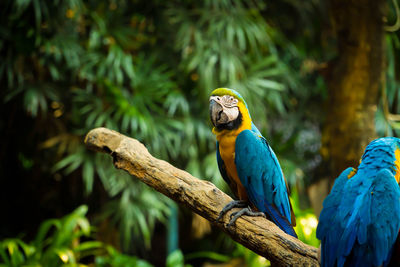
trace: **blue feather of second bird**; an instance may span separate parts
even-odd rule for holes
[[[260,135],[258,131],[244,130],[237,137],[235,144],[235,162],[239,178],[247,193],[250,201],[258,210],[267,214],[269,218],[285,232],[297,238],[297,236],[291,224],[291,213],[287,189],[283,174],[276,155],[268,144],[265,138]]]
[[[352,168],[346,169],[336,180],[331,192],[324,201],[316,236],[321,240],[321,253],[322,261],[321,266],[329,267],[338,266],[386,266],[389,262],[392,251],[392,247],[396,239],[400,226],[400,189],[394,176],[395,170],[392,163],[396,160],[390,145],[391,138],[374,140],[367,148],[357,172]],[[385,142],[389,142],[388,146]]]

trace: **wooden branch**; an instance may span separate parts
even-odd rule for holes
[[[261,217],[252,217],[244,216],[238,219],[234,227],[228,228],[229,214],[225,215],[220,223],[214,222],[223,207],[232,200],[229,196],[222,192],[211,183],[194,177],[188,173],[175,167],[164,161],[154,158],[148,151],[143,144],[136,140],[125,136],[117,132],[104,128],[98,128],[90,131],[85,138],[85,142],[88,148],[111,155],[116,168],[125,170],[151,187],[180,203],[188,207],[222,229],[235,240],[256,253],[268,259],[279,266],[318,266],[317,253],[317,248],[305,244],[280,230],[277,226],[268,220]]]

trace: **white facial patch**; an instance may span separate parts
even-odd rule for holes
[[[228,95],[223,95],[225,96],[211,96],[209,100],[213,100],[220,104],[222,106],[228,108],[237,107],[238,101],[237,99],[232,96]]]
[[[233,106],[235,107],[228,108],[224,108],[224,111],[227,117],[228,117],[228,121],[232,121],[236,119],[237,118],[239,114],[239,110],[237,106]]]
[[[238,117],[239,113],[239,109],[237,105],[238,104],[238,100],[234,97],[229,95],[225,95],[223,96],[211,96],[209,100],[213,100],[219,104],[222,108],[222,112],[220,117],[217,120],[217,122],[222,124],[227,123],[234,120]]]

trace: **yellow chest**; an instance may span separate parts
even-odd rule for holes
[[[216,136],[219,144],[219,149],[220,155],[225,165],[228,178],[232,181],[230,186],[232,190],[237,197],[242,200],[247,200],[247,195],[244,187],[240,181],[235,163],[235,145],[237,136],[244,130],[251,129],[251,121],[249,113],[244,103],[240,102],[239,101],[238,106],[239,110],[242,115],[243,120],[239,128],[232,130],[228,130],[216,131],[214,127],[213,132]]]
[[[238,176],[236,167],[235,162],[235,146],[236,136],[223,136],[219,141],[219,150],[222,160],[223,160],[226,167],[226,170],[231,179],[237,184],[241,184]]]

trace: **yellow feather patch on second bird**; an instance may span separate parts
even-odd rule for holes
[[[396,168],[395,178],[398,184],[400,181],[400,148],[397,148],[395,151],[395,159],[396,159],[394,163],[394,164]]]
[[[349,179],[353,177],[357,172],[357,171],[358,170],[354,169],[349,173],[347,178]]]

